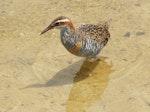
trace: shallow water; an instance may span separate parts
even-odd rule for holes
[[[78,112],[76,111],[82,112],[88,109],[92,104],[98,100],[100,100],[100,98],[104,91],[107,87],[109,82],[109,75],[113,72],[112,68],[112,64],[110,64],[110,65],[105,62],[104,59],[103,60],[102,57],[100,62],[90,62],[87,60],[84,61],[81,67],[79,72],[77,72],[75,78],[74,76],[74,81],[73,86],[71,89],[70,93],[69,98],[67,101],[67,108],[66,106],[67,112]]]
[[[24,1],[26,0],[1,0],[0,9],[0,88],[0,112],[24,112],[28,111],[37,112],[114,112],[149,112],[150,108],[150,95],[149,97],[150,89],[150,58],[150,44],[149,46],[150,41],[149,37],[150,33],[149,29],[150,23],[150,4],[149,0],[125,0],[127,1],[119,0],[94,0],[83,1],[79,0],[67,0],[63,1],[51,0],[52,1],[46,0],[42,1],[38,0]],[[100,62],[91,63],[84,59],[74,56],[68,52],[61,44],[59,36],[59,31],[55,30],[50,31],[41,36],[39,35],[42,30],[49,25],[52,20],[61,15],[70,17],[75,26],[82,24],[89,23],[95,24],[100,20],[106,20],[110,18],[113,20],[110,27],[111,38],[106,46],[100,54],[101,57],[108,57],[106,58],[101,58]]]

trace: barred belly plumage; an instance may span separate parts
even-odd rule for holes
[[[95,58],[98,53],[99,53],[102,48],[102,46],[94,40],[93,40],[90,38],[85,38],[82,42],[82,46],[80,50],[79,49],[79,53],[78,51],[76,55],[79,56],[91,58]]]
[[[94,40],[93,40],[89,37],[88,37],[84,39],[80,40],[71,36],[68,36],[64,35],[66,36],[61,36],[61,41],[65,48],[70,52],[70,50],[74,48],[75,47],[79,47],[75,45],[79,42],[81,42],[81,48],[79,48],[79,50],[75,53],[72,54],[83,57],[91,58],[95,58],[96,56],[100,51],[103,47],[103,46],[99,44],[99,43]]]

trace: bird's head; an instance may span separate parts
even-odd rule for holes
[[[44,29],[41,33],[42,34],[48,31],[48,30],[55,29],[53,28],[58,29],[62,29],[66,27],[71,28],[69,29],[74,30],[74,27],[70,19],[66,17],[62,16],[58,17],[52,21],[52,22],[48,27]]]

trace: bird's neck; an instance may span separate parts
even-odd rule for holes
[[[73,31],[75,30],[75,29],[72,22],[68,22],[66,23],[69,29]]]
[[[61,38],[70,38],[75,31],[75,29],[71,21],[65,23],[65,27],[61,28]]]
[[[68,22],[64,22],[62,26],[62,27],[59,28],[62,30],[66,30],[75,31],[75,29],[72,22],[70,21]]]
[[[75,32],[75,29],[72,23],[73,22],[66,22],[65,25],[66,23],[65,27],[61,28],[61,35],[69,35],[74,32]]]
[[[70,35],[75,31],[70,28],[71,27],[65,26],[67,27],[63,27],[60,32],[61,34],[61,36],[66,37],[70,36]]]

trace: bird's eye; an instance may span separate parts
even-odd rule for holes
[[[54,24],[57,26],[61,24],[58,22]]]

